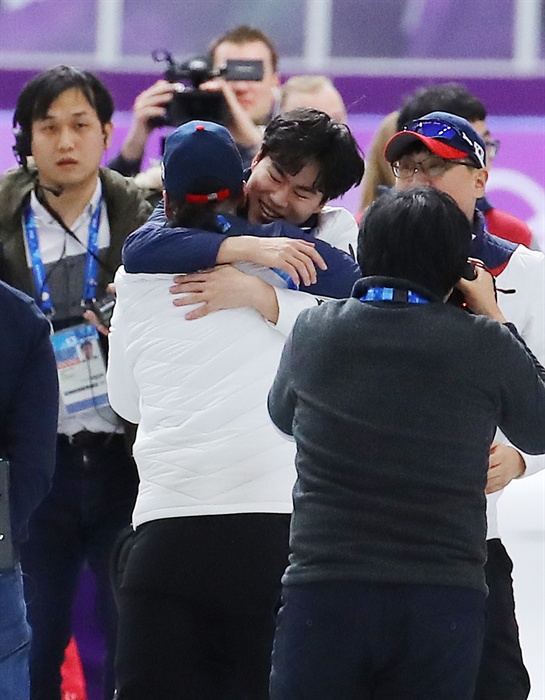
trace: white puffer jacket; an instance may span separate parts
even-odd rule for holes
[[[134,527],[151,520],[172,517],[255,512],[288,513],[292,510],[291,492],[295,479],[295,445],[276,430],[267,413],[266,398],[274,377],[285,339],[252,308],[232,309],[214,313],[195,321],[186,321],[183,315],[195,307],[174,308],[169,290],[173,275],[127,274],[121,267],[116,276],[117,303],[112,321],[108,378],[111,406],[124,418],[139,425],[134,450],[140,478],[140,486],[133,518]]]

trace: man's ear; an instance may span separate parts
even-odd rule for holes
[[[113,126],[112,122],[108,122],[102,126],[103,137],[104,143],[104,148],[105,150],[110,147],[113,131]]]
[[[476,192],[476,197],[479,198],[483,197],[485,193],[485,189],[489,174],[487,170],[483,168],[475,170],[475,177],[474,181]]]
[[[253,171],[253,170],[263,157],[263,154],[261,148],[256,155],[254,157],[250,165],[250,170]]]
[[[170,203],[170,199],[166,190],[163,190],[163,199],[165,210],[165,214],[167,218],[168,219],[172,219],[171,218],[173,214],[173,210]]]

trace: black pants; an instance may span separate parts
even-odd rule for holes
[[[270,700],[472,700],[479,662],[484,624],[484,592],[461,587],[432,585],[395,585],[329,581],[284,586],[273,649]]]
[[[499,538],[487,541],[488,551],[488,558],[485,568],[486,579],[489,587],[489,593],[486,604],[485,634],[481,664],[476,689],[475,700],[527,700],[530,690],[530,679],[523,662],[516,619],[512,577],[513,564]]]
[[[97,590],[97,622],[105,640],[106,656],[104,667],[104,699],[111,699],[114,685],[113,667],[117,622],[117,614],[110,582],[109,564],[112,547],[119,533],[130,521],[138,485],[136,466],[127,453],[122,435],[114,435],[92,445],[71,445],[61,436],[58,441],[56,469],[51,490],[31,517],[28,541],[22,545],[21,555],[29,622],[32,629],[30,657],[31,700],[61,700],[61,666],[72,629],[72,609],[77,590],[78,576],[86,563],[94,574]]]
[[[165,519],[151,522],[138,528],[130,551],[119,594],[120,618],[116,664],[118,700],[267,700],[271,650],[274,633],[275,614],[280,592],[280,580],[287,563],[290,516],[286,514],[237,514]]]

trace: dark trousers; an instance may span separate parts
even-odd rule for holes
[[[147,523],[137,529],[128,558],[120,591],[120,619],[116,668],[119,700],[268,700],[268,683],[275,616],[281,588],[280,580],[287,564],[290,515],[285,514],[236,514],[164,519]]]
[[[114,686],[113,663],[116,638],[117,616],[109,576],[109,562],[112,546],[119,532],[130,520],[137,490],[137,475],[135,465],[128,455],[121,435],[114,435],[84,447],[71,445],[61,435],[58,440],[56,469],[51,491],[30,519],[29,540],[22,547],[21,558],[32,638],[30,656],[31,700],[60,700],[60,670],[66,646],[71,636],[73,603],[76,594],[79,573],[86,563],[95,576],[97,592],[97,621],[105,639],[107,657],[105,662],[104,697],[111,700]]]
[[[482,656],[475,696],[475,700],[527,700],[530,690],[530,679],[523,662],[516,619],[512,575],[513,564],[499,538],[487,541],[488,557],[485,567],[485,573],[489,591],[485,612],[485,633]]]
[[[480,655],[484,622],[484,593],[471,589],[443,586],[367,584],[352,582],[326,582],[284,586],[273,650],[270,695],[272,700],[472,700]]]

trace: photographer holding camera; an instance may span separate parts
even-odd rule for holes
[[[218,76],[201,83],[197,88],[202,91],[220,91],[227,106],[229,114],[227,126],[240,151],[245,166],[249,165],[260,145],[262,134],[261,126],[266,125],[275,112],[278,99],[279,76],[277,72],[278,55],[270,39],[259,30],[246,26],[240,26],[229,32],[212,44],[208,58],[212,69],[216,70],[225,66],[228,61],[262,61],[263,75],[261,80],[235,80]],[[109,167],[127,176],[134,176],[139,172],[147,141],[154,128],[168,117],[168,106],[179,91],[179,82],[161,79],[136,97],[133,109],[133,120],[128,134],[118,155],[109,163]],[[210,118],[205,114],[194,114],[192,118]]]
[[[394,175],[396,189],[404,191],[423,184],[450,194],[464,212],[472,227],[470,255],[482,261],[495,277],[498,288],[498,304],[505,316],[516,325],[520,334],[542,364],[545,360],[545,257],[542,253],[494,236],[487,231],[483,215],[476,207],[477,200],[483,196],[488,175],[485,142],[469,122],[450,113],[436,111],[410,122],[386,144],[385,157],[390,164]],[[498,523],[497,502],[504,488],[515,478],[534,473],[545,468],[545,457],[526,454],[509,443],[499,431],[491,447],[487,486],[487,560],[485,571],[489,593],[486,603],[486,620],[484,646],[474,700],[525,700],[529,694],[530,680],[523,662],[515,613],[515,604],[511,574],[513,564],[500,538]]]
[[[135,183],[99,165],[112,133],[113,101],[105,86],[93,74],[62,65],[36,75],[20,93],[13,120],[16,140],[14,150],[20,165],[0,177],[0,242],[3,280],[34,298],[38,306],[52,321],[61,394],[55,471],[52,489],[30,519],[28,540],[20,550],[32,637],[30,656],[32,700],[60,697],[60,668],[71,633],[72,611],[80,571],[87,562],[98,584],[97,610],[110,658],[114,653],[117,618],[109,580],[108,565],[111,547],[119,531],[129,522],[137,487],[136,469],[125,447],[122,424],[106,402],[104,359],[100,358],[98,332],[83,320],[84,308],[102,308],[106,287],[120,263],[121,248],[127,235],[145,221],[152,209]],[[111,697],[113,683],[111,664],[106,666],[105,697]],[[85,361],[80,347],[90,342],[94,351],[92,361]]]

